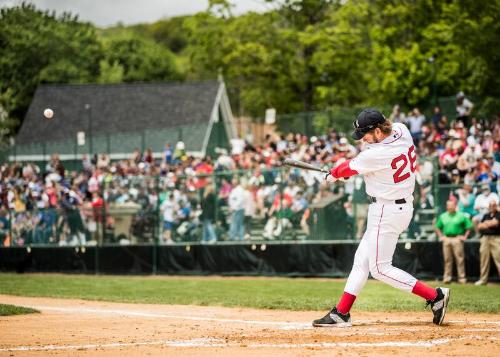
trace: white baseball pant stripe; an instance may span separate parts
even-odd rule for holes
[[[414,277],[400,269],[393,266],[392,263],[393,256],[399,236],[408,226],[412,218],[413,212],[413,207],[412,203],[401,204],[389,203],[378,203],[373,203],[369,206],[367,228],[355,254],[353,266],[345,287],[345,292],[357,296],[365,285],[369,273],[376,279],[384,282],[394,287],[402,290],[411,292],[417,281]]]

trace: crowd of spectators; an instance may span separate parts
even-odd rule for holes
[[[304,170],[280,170],[282,158],[289,157],[319,166],[331,166],[355,156],[361,148],[362,143],[351,143],[343,133],[332,130],[324,135],[308,137],[299,133],[267,136],[263,144],[254,145],[241,139],[232,139],[231,149],[218,149],[214,157],[197,158],[188,153],[183,142],[167,143],[161,155],[156,156],[151,149],[135,150],[128,159],[113,160],[106,154],[83,156],[81,170],[67,170],[57,155],[53,155],[44,168],[32,163],[3,163],[0,169],[0,243],[18,245],[32,243],[85,244],[107,241],[124,243],[159,236],[164,244],[182,240],[199,240],[206,242],[249,239],[256,222],[262,222],[262,238],[275,239],[291,227],[310,235],[311,216],[310,205],[338,194],[348,197],[344,205],[347,215],[358,218],[353,224],[357,239],[364,228],[366,201],[358,193],[363,190],[361,181],[351,178],[339,189],[339,185],[327,185],[322,175]],[[406,117],[396,105],[390,119],[408,125],[423,160],[418,167],[417,178],[420,188],[418,205],[433,207],[433,196],[430,189],[433,178],[437,175],[439,183],[463,185],[463,190],[451,191],[450,198],[454,197],[462,209],[473,217],[485,208],[476,204],[481,200],[475,186],[488,187],[492,194],[498,191],[500,127],[499,116],[487,121],[473,117],[473,106],[460,92],[457,98],[457,117],[451,120],[442,115],[439,107],[435,108],[432,118],[427,118],[415,107]],[[130,216],[127,222],[116,213],[121,209]],[[433,157],[439,163],[436,175]]]

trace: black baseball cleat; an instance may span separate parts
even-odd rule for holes
[[[322,318],[313,321],[312,325],[315,327],[347,327],[351,326],[350,313],[344,314],[339,313],[335,306],[333,309]]]
[[[432,311],[434,316],[433,323],[440,326],[443,322],[446,312],[450,296],[450,288],[436,288],[437,294],[436,299],[427,301],[427,305],[431,305]]]

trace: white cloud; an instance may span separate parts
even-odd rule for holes
[[[104,27],[113,25],[119,22],[126,24],[130,24],[144,22],[153,22],[160,19],[182,15],[191,14],[206,10],[208,6],[208,0],[93,0],[31,0],[30,2],[40,9],[56,10],[57,14],[67,11],[77,15],[82,20],[92,22],[98,26]],[[269,5],[265,4],[264,0],[230,0],[235,6],[233,10],[234,14],[239,14],[249,11],[257,11],[261,12],[269,9]],[[10,7],[21,4],[23,0],[0,0],[0,7]]]

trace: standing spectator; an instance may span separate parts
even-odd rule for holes
[[[416,147],[418,147],[419,142],[422,136],[422,127],[425,121],[425,117],[420,111],[418,108],[414,108],[411,116],[407,119],[410,126],[410,132]]]
[[[245,239],[250,239],[250,232],[252,223],[252,219],[254,218],[256,211],[256,205],[251,185],[247,184],[246,183],[244,193],[244,224],[246,233],[245,234]]]
[[[240,241],[244,239],[244,218],[245,196],[245,191],[241,185],[238,178],[234,177],[232,181],[233,188],[229,196],[228,203],[231,214],[230,228],[229,233],[229,238],[232,240],[236,240],[238,237]]]
[[[465,127],[469,127],[469,118],[471,114],[472,110],[474,106],[472,102],[467,99],[464,94],[464,92],[460,91],[456,96],[456,105],[457,121],[461,121],[464,125]]]
[[[234,138],[230,140],[231,148],[231,155],[241,155],[243,152],[245,148],[245,142],[243,139],[239,138]]]
[[[458,196],[458,205],[459,211],[465,213],[471,218],[478,214],[474,209],[474,204],[476,197],[473,192],[473,188],[471,184],[465,183],[462,189],[457,190]]]
[[[96,165],[100,170],[104,170],[109,167],[110,162],[110,160],[109,156],[104,153],[102,153],[99,157]]]
[[[131,160],[137,165],[137,164],[141,162],[142,155],[140,150],[137,147],[132,154]]]
[[[160,207],[160,209],[163,215],[163,243],[169,244],[173,242],[172,237],[172,231],[174,227],[175,221],[174,217],[176,209],[176,205],[175,198],[173,192],[171,192],[166,200],[164,200]]]
[[[172,164],[173,154],[171,147],[172,146],[168,143],[166,143],[165,146],[163,153],[163,161],[164,163],[169,165]]]
[[[478,224],[479,231],[482,235],[480,249],[480,278],[474,285],[485,285],[487,284],[490,267],[490,255],[491,255],[495,263],[498,272],[500,273],[500,213],[497,208],[497,204],[493,199],[489,204],[489,213],[484,216],[481,223]]]
[[[473,226],[471,221],[465,214],[456,211],[456,202],[448,199],[447,204],[447,211],[440,215],[436,224],[436,230],[439,240],[443,242],[444,272],[443,282],[446,284],[451,282],[452,278],[453,258],[455,258],[459,283],[463,284],[466,283],[464,256],[464,242],[468,237]]]
[[[389,116],[389,120],[390,120],[395,123],[401,123],[405,124],[406,122],[406,117],[404,113],[405,112],[401,112],[400,107],[397,103],[396,105],[394,105],[391,115]]]
[[[185,160],[186,156],[186,154],[185,145],[183,141],[178,141],[176,145],[175,150],[173,155],[176,163],[178,163]]]
[[[92,192],[92,198],[91,205],[93,214],[94,230],[88,229],[94,234],[94,238],[98,245],[102,245],[103,241],[102,230],[102,225],[105,224],[104,220],[105,216],[105,212],[103,212],[105,204],[103,199],[98,192]]]
[[[202,242],[206,242],[211,243],[216,242],[217,238],[213,225],[216,220],[216,204],[217,200],[216,196],[214,192],[214,188],[212,184],[208,184],[205,188],[203,196],[203,200],[201,200],[201,211],[202,209],[201,217],[203,224]]]
[[[142,161],[149,164],[149,165],[153,164],[154,161],[153,152],[151,148],[147,148],[143,154]]]
[[[432,117],[432,122],[435,128],[438,128],[443,116],[442,115],[441,108],[438,106],[437,105],[434,109],[434,113]]]

